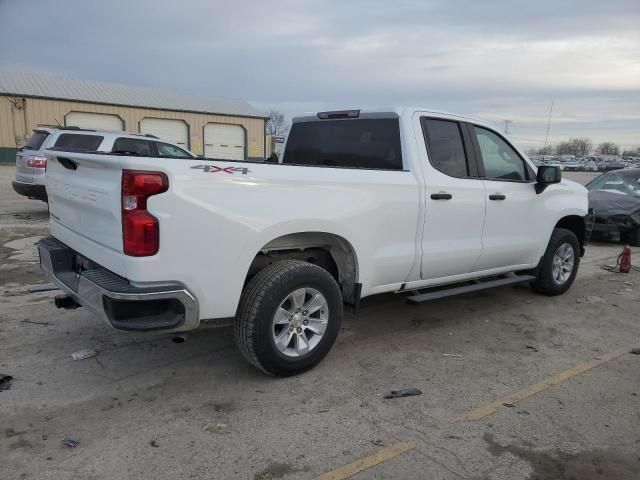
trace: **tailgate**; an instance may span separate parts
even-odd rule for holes
[[[101,259],[112,259],[113,254],[122,254],[123,248],[121,218],[121,172],[120,157],[109,155],[61,152],[49,150],[45,153],[48,160],[46,174],[46,185],[49,201],[51,233],[61,241],[97,262]],[[110,262],[112,267],[117,266]]]
[[[19,150],[16,155],[16,175],[15,179],[20,182],[27,183],[33,183],[33,168],[27,166],[26,162],[28,156],[35,154],[36,152],[29,150]]]

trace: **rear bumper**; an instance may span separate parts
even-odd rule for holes
[[[41,268],[53,283],[80,304],[115,328],[121,330],[148,331],[156,330],[173,331],[186,331],[199,327],[199,311],[197,301],[183,285],[174,283],[141,287],[134,286],[125,279],[83,257],[70,248],[53,238],[47,238],[37,242]]]
[[[16,181],[12,181],[12,186],[15,192],[23,196],[47,202],[48,198],[45,186],[44,185],[30,184],[25,183]]]

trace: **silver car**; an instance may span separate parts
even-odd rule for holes
[[[35,129],[25,145],[18,152],[16,156],[16,175],[12,185],[14,189],[18,194],[47,202],[47,196],[45,184],[46,160],[43,152],[49,148],[56,148],[79,149],[86,151],[97,151],[166,158],[195,158],[194,154],[172,143],[163,141],[152,135],[138,134],[119,131],[102,131],[86,129],[81,129],[77,127],[44,127]]]

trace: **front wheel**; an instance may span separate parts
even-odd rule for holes
[[[250,363],[267,373],[278,376],[288,376],[297,374],[314,367],[327,355],[338,335],[343,315],[341,294],[337,282],[327,271],[316,265],[298,260],[287,260],[272,264],[257,273],[244,289],[235,323],[235,340],[242,354]]]
[[[537,292],[545,295],[552,296],[559,295],[565,292],[570,288],[576,277],[580,260],[580,245],[576,236],[572,231],[560,228],[555,228],[552,234],[547,249],[538,269],[537,278],[532,283],[532,288]]]

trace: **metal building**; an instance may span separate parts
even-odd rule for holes
[[[40,74],[0,71],[0,162],[14,162],[16,150],[23,145],[33,129],[39,126],[77,126],[85,128],[119,130],[152,134],[187,148],[196,154],[208,157],[235,160],[263,160],[266,154],[265,127],[266,115],[241,99],[191,96],[152,88],[63,78]]]

